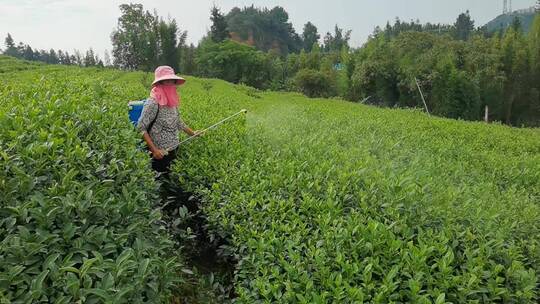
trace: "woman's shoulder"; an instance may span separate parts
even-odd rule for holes
[[[147,106],[153,108],[159,107],[159,105],[157,101],[155,99],[151,98],[147,98],[145,102],[145,106]]]

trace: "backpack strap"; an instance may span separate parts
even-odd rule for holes
[[[149,134],[154,125],[158,117],[159,113],[159,111],[160,107],[158,103],[156,103],[157,105],[157,110],[156,114],[154,118],[150,123],[148,129],[147,133],[148,132]]]

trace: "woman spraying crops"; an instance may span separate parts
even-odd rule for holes
[[[179,131],[181,130],[192,136],[199,135],[201,132],[195,132],[190,128],[180,119],[178,109],[180,103],[180,99],[176,88],[186,82],[184,78],[176,76],[173,69],[168,66],[160,66],[155,71],[155,79],[152,84],[152,88],[149,99],[145,105],[138,123],[139,130],[143,132],[143,137],[148,147],[152,154],[152,167],[156,172],[167,174],[170,172],[170,164],[175,159],[179,143]]]

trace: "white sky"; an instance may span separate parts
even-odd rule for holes
[[[340,27],[353,30],[351,42],[352,46],[360,46],[377,25],[384,26],[388,20],[392,21],[397,16],[403,20],[418,19],[422,22],[443,23],[453,23],[460,13],[469,10],[477,25],[482,25],[502,13],[503,0],[335,0],[331,1],[311,0],[253,0],[249,1],[233,0],[142,0],[133,2],[143,4],[146,10],[156,10],[161,17],[169,16],[176,19],[181,29],[188,31],[188,41],[196,43],[210,27],[209,12],[214,3],[227,13],[234,6],[246,6],[250,5],[272,7],[278,5],[286,9],[297,32],[301,33],[304,24],[309,20],[317,26],[321,35],[332,30],[336,22]],[[91,47],[102,57],[105,49],[111,50],[110,34],[115,27],[120,13],[118,6],[131,1],[104,0],[0,0],[0,34],[1,48],[8,31],[17,43],[21,41],[35,48],[42,49],[60,49],[70,51],[77,49],[84,51]],[[514,10],[534,6],[535,0],[513,0]]]

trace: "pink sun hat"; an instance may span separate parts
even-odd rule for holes
[[[177,76],[172,68],[168,66],[160,66],[156,68],[155,73],[155,79],[152,84],[153,85],[154,85],[160,81],[167,80],[176,80],[176,85],[181,85],[185,83],[186,81],[184,78]]]

